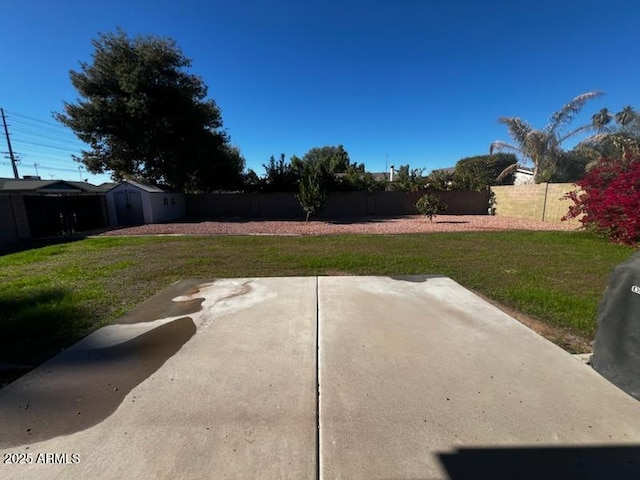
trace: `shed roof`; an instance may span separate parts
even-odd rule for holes
[[[155,193],[159,192],[162,193],[166,191],[158,187],[146,184],[136,181],[128,179],[125,179],[107,190],[112,190],[127,184],[149,193]]]

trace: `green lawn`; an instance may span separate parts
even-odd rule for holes
[[[612,268],[635,252],[632,248],[608,243],[585,232],[490,232],[414,235],[355,235],[312,237],[180,237],[94,238],[0,256],[0,362],[36,364],[90,332],[112,321],[157,291],[180,279],[225,277],[353,274],[362,275],[443,274],[497,302],[575,335],[590,339],[594,337],[597,306]]]

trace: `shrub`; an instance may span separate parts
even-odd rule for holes
[[[580,221],[584,227],[603,233],[612,240],[619,243],[636,244],[640,239],[640,157],[627,154],[622,160],[601,159],[576,186],[581,187],[582,193],[578,190],[568,193],[566,197],[574,202],[564,219],[577,217],[584,214]]]
[[[323,185],[319,179],[317,171],[305,171],[301,178],[299,186],[299,193],[297,196],[299,203],[306,214],[305,222],[308,221],[311,214],[313,214],[322,209],[326,200],[326,193]]]
[[[439,214],[443,214],[446,210],[447,206],[437,195],[431,194],[426,194],[419,199],[416,204],[416,208],[418,211],[420,213],[427,216],[432,223],[433,217]]]

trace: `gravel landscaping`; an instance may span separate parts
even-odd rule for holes
[[[391,234],[449,232],[503,231],[510,230],[543,231],[563,231],[576,230],[580,226],[579,222],[545,222],[516,218],[483,215],[471,216],[437,216],[432,223],[426,217],[414,215],[400,217],[386,218],[369,218],[344,219],[333,221],[287,221],[229,218],[215,220],[160,224],[153,224],[114,229],[98,234],[102,236],[142,235],[328,235],[351,234]]]

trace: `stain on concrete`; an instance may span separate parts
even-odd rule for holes
[[[115,411],[129,392],[155,372],[196,333],[196,326],[191,318],[183,317],[160,326],[131,340],[111,347],[85,350],[72,350],[60,356],[0,391],[0,447],[4,448],[33,443],[80,431],[100,423]]]
[[[200,291],[203,286],[212,284],[216,280],[183,280],[168,287],[151,297],[117,320],[114,324],[128,324],[146,322],[164,318],[190,315],[200,311],[205,298],[196,296]],[[179,301],[175,301],[179,297],[183,297]]]
[[[251,290],[250,282],[245,282],[240,285],[233,291],[228,294],[216,299],[216,302],[220,302],[244,295],[248,294]]]

